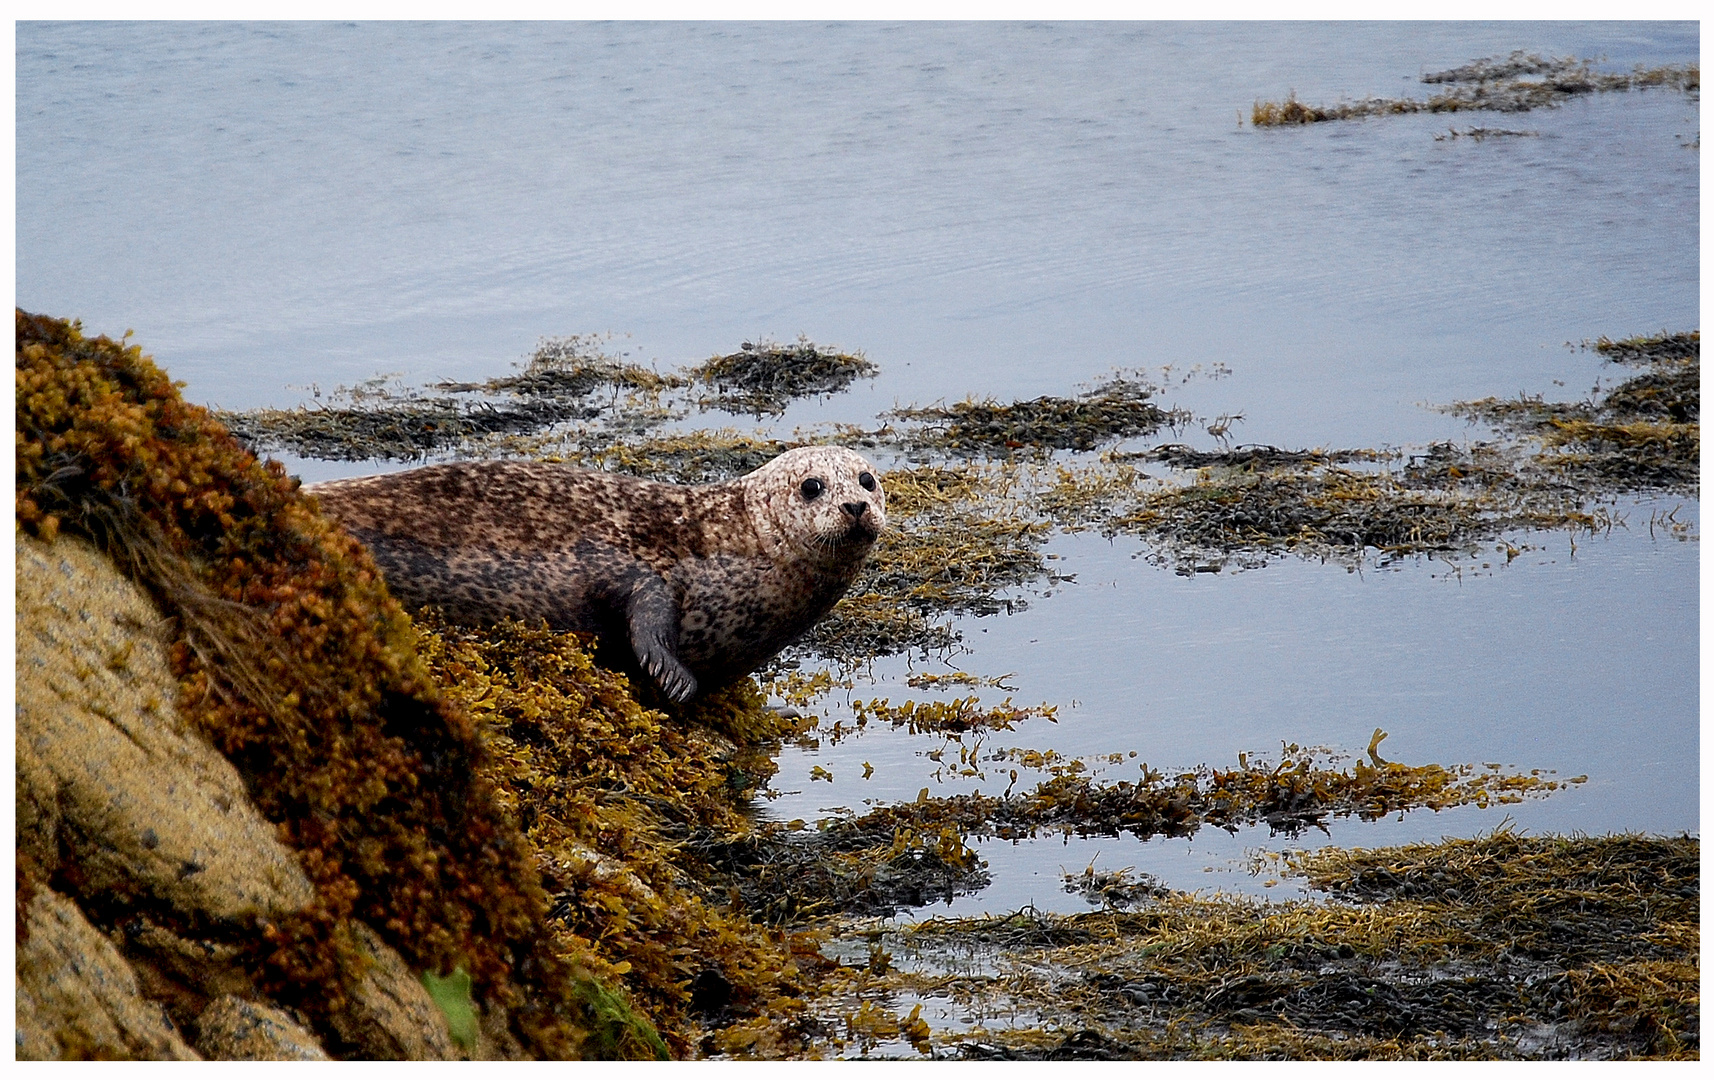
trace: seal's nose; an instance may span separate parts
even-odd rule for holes
[[[847,502],[842,505],[843,510],[854,519],[861,519],[868,506],[867,502]]]

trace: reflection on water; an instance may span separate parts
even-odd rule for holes
[[[1698,544],[1653,538],[1640,526],[1578,541],[1574,556],[1564,534],[1532,537],[1539,546],[1509,565],[1465,561],[1462,575],[1433,559],[1360,575],[1335,566],[1288,559],[1260,570],[1184,578],[1131,559],[1136,543],[1082,535],[1056,538],[1050,546],[1077,581],[1017,614],[959,623],[975,654],[954,659],[965,670],[1018,673],[1007,682],[1017,703],[1058,702],[1058,723],[1035,720],[990,738],[987,750],[1024,745],[1084,756],[1136,751],[1140,760],[1110,767],[1103,779],[1128,779],[1143,761],[1159,769],[1235,765],[1240,752],[1277,759],[1282,741],[1360,751],[1376,727],[1386,729],[1385,756],[1406,763],[1495,763],[1590,779],[1550,798],[1486,810],[1414,811],[1396,824],[1333,823],[1334,841],[1312,833],[1294,842],[1372,845],[1492,829],[1508,819],[1519,828],[1543,832],[1694,831],[1698,830]],[[936,769],[923,755],[943,745],[938,737],[887,734],[785,752],[770,815],[813,820],[826,808],[912,799]],[[1104,869],[1134,865],[1179,888],[1256,886],[1201,876],[1204,865],[1229,866],[1247,847],[1281,847],[1263,828],[1231,839],[1204,828],[1187,846],[1221,853],[1205,862],[1162,854],[1188,842],[1124,837],[1071,841],[1077,853],[1061,854],[1057,837],[1038,841],[1039,859],[998,843],[983,847],[1000,882],[1021,862],[1056,891],[1059,865],[1079,871],[1098,850]],[[877,686],[858,685],[857,696],[907,697],[905,662],[876,665]],[[1004,769],[989,778],[934,783],[933,794],[1005,788]],[[1648,520],[1649,503],[1628,511],[1632,524]],[[1039,888],[1021,901],[1050,906]],[[830,701],[831,716],[850,716],[840,701]],[[1077,911],[1079,902],[1068,896],[1055,905]],[[833,782],[809,779],[819,765]]]
[[[20,24],[17,34],[17,301],[27,309],[83,318],[96,333],[133,329],[196,399],[245,408],[397,370],[411,382],[500,375],[542,336],[617,328],[632,359],[678,363],[797,333],[865,352],[882,374],[839,398],[796,404],[773,429],[835,419],[864,423],[896,403],[1061,393],[1114,367],[1226,363],[1232,377],[1179,386],[1169,401],[1209,416],[1242,413],[1235,440],[1294,446],[1381,446],[1469,436],[1462,422],[1420,405],[1534,390],[1574,398],[1601,370],[1563,342],[1698,325],[1698,103],[1670,92],[1606,95],[1505,119],[1540,138],[1435,141],[1445,119],[1427,115],[1259,132],[1237,122],[1256,98],[1419,94],[1418,73],[1516,49],[1663,64],[1697,58],[1696,24],[779,25]],[[1297,561],[1239,575],[1180,579],[1089,536],[1054,541],[1079,581],[1017,616],[967,621],[967,670],[1017,673],[1018,700],[1060,703],[1061,723],[1015,734],[1071,754],[1136,749],[1157,765],[1217,764],[1288,741],[1360,748],[1379,725],[1400,761],[1495,760],[1591,776],[1575,791],[1512,809],[1530,829],[1697,829],[1697,545],[1619,533],[1578,547],[1547,537],[1541,557],[1452,579],[1435,562],[1364,575]],[[916,741],[875,736],[816,756],[841,779],[774,805],[789,818],[868,798],[913,798],[923,775]],[[1421,827],[1487,828],[1498,818],[1459,811]],[[306,479],[374,470],[366,465],[302,463]],[[811,758],[788,751],[779,787],[809,772]],[[1365,844],[1381,830],[1347,824],[1335,836]],[[877,665],[884,686],[903,666]]]

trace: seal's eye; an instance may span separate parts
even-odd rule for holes
[[[874,491],[876,487],[876,482],[874,476],[868,472],[862,472],[858,478],[859,483],[865,490]]]
[[[821,480],[812,477],[803,481],[800,490],[806,500],[812,501],[821,495],[825,489],[825,485]]]

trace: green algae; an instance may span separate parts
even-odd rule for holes
[[[449,976],[440,976],[427,972],[420,974],[420,980],[446,1021],[452,1040],[467,1053],[475,1048],[478,1036],[477,1008],[472,995],[472,983],[468,972],[459,966]]]

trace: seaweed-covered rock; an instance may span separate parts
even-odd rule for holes
[[[504,1036],[529,1057],[569,1058],[585,1052],[587,1008],[576,987],[583,973],[545,931],[547,905],[534,855],[484,777],[484,749],[470,714],[442,696],[415,650],[416,633],[361,546],[320,515],[278,464],[262,465],[206,410],[182,401],[177,388],[135,345],[84,336],[77,324],[16,312],[16,516],[21,534],[20,600],[51,632],[20,624],[20,895],[73,894],[108,952],[126,950],[108,982],[137,988],[187,1030],[217,997],[236,991],[293,1010],[330,1049],[363,1053],[334,1022],[360,1002],[378,950],[360,948],[357,924],[367,924],[409,972],[469,971],[478,1008],[506,1021]],[[95,1034],[59,1039],[51,1015],[33,1053],[184,1056],[166,1037]],[[143,593],[130,593],[86,564],[77,569],[98,598],[79,602],[59,565],[75,550],[98,552]],[[71,972],[84,962],[75,943],[58,954]],[[68,534],[93,547],[53,543]],[[213,967],[189,962],[200,948]]]
[[[43,857],[60,848],[75,866],[77,892],[110,902],[119,896],[155,899],[186,913],[226,921],[282,916],[309,906],[313,889],[294,858],[251,804],[236,768],[186,725],[174,706],[178,686],[168,667],[166,622],[145,594],[87,543],[65,536],[52,545],[23,534],[17,537],[17,639],[16,738],[22,847]]]

